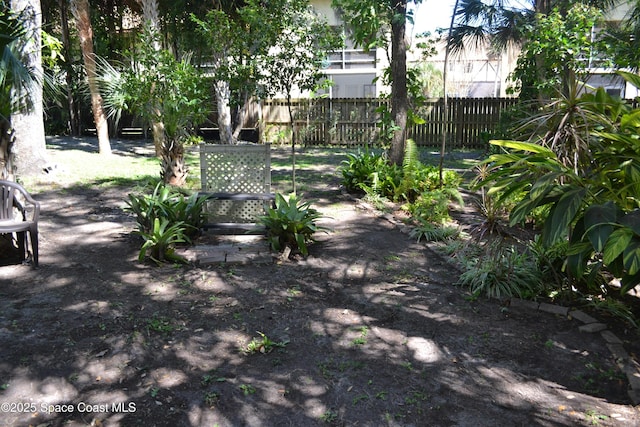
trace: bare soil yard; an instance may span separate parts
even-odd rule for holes
[[[341,192],[337,170],[310,168],[297,174],[322,174],[318,188],[305,188],[305,196],[328,217],[322,223],[333,230],[310,247],[310,257],[290,262],[236,263],[182,266],[141,264],[137,260],[140,239],[131,233],[135,220],[121,209],[129,189],[96,184],[33,191],[42,204],[40,268],[8,263],[0,268],[0,426],[356,426],[621,426],[640,425],[640,413],[629,397],[627,376],[620,370],[604,336],[579,330],[582,321],[520,305],[471,298],[455,284],[460,273],[443,256],[408,237],[399,226]],[[613,331],[636,361],[637,333],[626,330]],[[58,145],[51,150],[54,161],[56,152],[74,147]],[[128,155],[126,143],[117,155]]]

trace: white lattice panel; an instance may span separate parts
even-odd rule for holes
[[[233,145],[200,144],[200,155],[202,191],[210,193],[225,193],[266,194],[271,192],[270,144],[258,145],[251,144]],[[225,223],[249,223],[256,222],[257,216],[263,215],[265,211],[265,202],[258,200],[235,201],[229,200],[213,200],[208,202],[206,208],[210,222]]]

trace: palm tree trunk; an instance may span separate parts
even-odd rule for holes
[[[0,180],[6,180],[15,181],[12,148],[15,139],[10,122],[6,119],[0,119]]]
[[[71,0],[71,9],[77,24],[83,58],[91,96],[91,102],[98,141],[100,154],[108,155],[112,153],[109,139],[107,119],[103,107],[103,100],[98,88],[96,81],[96,65],[95,56],[93,48],[93,35],[90,17],[90,13],[88,0]]]

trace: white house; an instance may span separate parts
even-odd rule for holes
[[[377,98],[384,92],[390,89],[382,85],[380,77],[384,68],[388,66],[386,53],[381,49],[367,52],[361,48],[355,48],[347,36],[346,46],[341,51],[331,54],[328,59],[325,70],[327,77],[333,83],[328,94],[332,98]],[[346,30],[340,18],[331,5],[331,0],[311,0],[311,5],[321,16],[325,16],[329,25]]]

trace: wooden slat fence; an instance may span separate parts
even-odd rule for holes
[[[381,130],[377,125],[380,116],[379,107],[389,101],[378,99],[292,99],[292,106],[297,142],[307,145],[333,145],[352,146],[375,145],[378,141]],[[440,146],[444,129],[448,132],[447,143],[449,148],[484,148],[486,143],[485,133],[492,133],[499,121],[501,113],[515,104],[518,100],[511,98],[450,98],[448,102],[448,111],[443,115],[443,99],[435,99],[428,102],[422,115],[427,122],[408,129],[408,136],[421,146]],[[288,128],[290,122],[285,100],[266,100],[262,106],[262,140],[274,143],[291,141]]]

